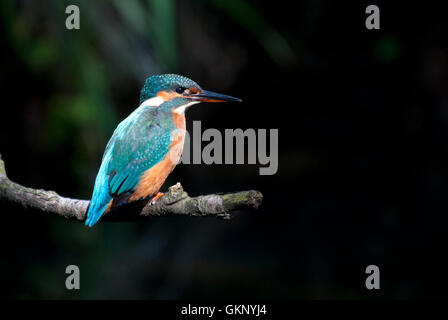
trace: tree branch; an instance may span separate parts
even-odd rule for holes
[[[230,211],[248,208],[258,208],[263,198],[261,192],[253,190],[222,194],[213,194],[191,197],[184,191],[180,183],[169,187],[167,192],[154,205],[150,205],[148,201],[141,201],[122,206],[105,215],[101,220],[118,221],[137,221],[155,216],[177,215],[196,216],[214,216],[226,219],[230,218]],[[68,219],[85,221],[89,201],[66,198],[60,196],[55,192],[28,188],[15,183],[8,179],[3,161],[0,153],[0,201],[11,203],[27,209],[33,209],[46,214],[55,214]]]

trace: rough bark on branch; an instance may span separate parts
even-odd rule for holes
[[[125,205],[105,215],[100,221],[104,220],[115,221],[136,221],[149,218],[154,216],[171,215],[202,216],[214,216],[226,219],[230,218],[230,211],[247,208],[258,208],[262,201],[262,193],[254,190],[221,194],[212,194],[195,197],[190,197],[183,189],[179,182],[169,188],[167,192],[154,205],[150,205],[147,201],[136,202],[129,205]],[[25,187],[11,181],[7,178],[5,167],[0,154],[0,201],[11,203],[26,208],[33,209],[46,214],[55,214],[68,219],[83,221],[85,220],[89,201],[66,198],[59,196],[56,192],[34,189]]]

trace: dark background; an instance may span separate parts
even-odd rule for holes
[[[138,106],[139,91],[146,77],[160,73],[178,73],[192,78],[204,88],[243,98],[244,104],[202,104],[187,111],[187,128],[196,120],[202,120],[202,128],[256,128],[279,128],[279,170],[275,176],[259,176],[257,165],[178,165],[162,189],[180,180],[190,195],[251,189],[263,191],[264,200],[260,210],[236,213],[230,222],[211,218],[164,217],[143,223],[100,223],[91,229],[80,223],[0,204],[1,222],[0,233],[2,296],[9,298],[54,299],[177,299],[260,298],[285,299],[372,299],[445,298],[448,262],[446,250],[448,171],[448,66],[447,43],[448,20],[445,9],[429,2],[417,5],[393,1],[261,1],[235,0],[195,1],[153,0],[145,1],[1,1],[1,74],[0,151],[11,180],[29,187],[47,189],[72,198],[89,199],[104,148],[116,125]],[[81,271],[81,290],[65,290],[65,266],[77,264]],[[381,7],[381,30],[365,29],[365,8],[372,3]],[[77,3],[81,12],[81,30],[65,29],[65,6]],[[365,268],[372,263],[381,269],[381,290],[365,289]]]

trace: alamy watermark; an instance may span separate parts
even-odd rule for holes
[[[68,265],[65,270],[65,273],[69,275],[66,279],[65,284],[66,288],[69,290],[74,290],[72,289],[79,290],[80,288],[80,271],[78,266],[76,265]]]
[[[78,6],[76,5],[70,5],[66,7],[65,13],[68,14],[67,19],[66,17],[65,25],[68,30],[72,30],[74,29],[79,30],[80,28],[80,11]]]
[[[174,131],[171,136],[185,136],[183,152],[179,163],[186,164],[256,164],[260,165],[259,172],[260,175],[275,175],[278,169],[278,129],[237,129],[225,129],[223,134],[218,129],[210,128],[202,132],[201,121],[193,121],[193,125],[192,136],[188,131],[180,129]],[[171,154],[176,158],[177,151]],[[177,159],[173,158],[174,163]]]
[[[374,5],[370,5],[366,7],[365,13],[370,15],[366,18],[365,25],[368,30],[373,30],[373,29],[377,30],[380,29],[380,10],[378,6]]]
[[[366,267],[366,271],[365,271],[369,276],[366,278],[365,283],[366,288],[369,290],[375,289],[378,290],[380,289],[380,270],[378,266],[376,265],[370,265]]]

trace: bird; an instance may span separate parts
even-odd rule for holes
[[[159,191],[165,181],[180,160],[184,144],[186,123],[185,112],[190,106],[203,102],[241,102],[241,99],[226,95],[204,90],[194,81],[184,76],[173,74],[161,74],[147,78],[140,92],[139,106],[117,126],[105,148],[100,167],[96,177],[92,196],[88,207],[85,225],[91,227],[95,225],[99,219],[113,209],[129,203],[141,200],[150,200],[150,204],[155,204],[163,194]]]

